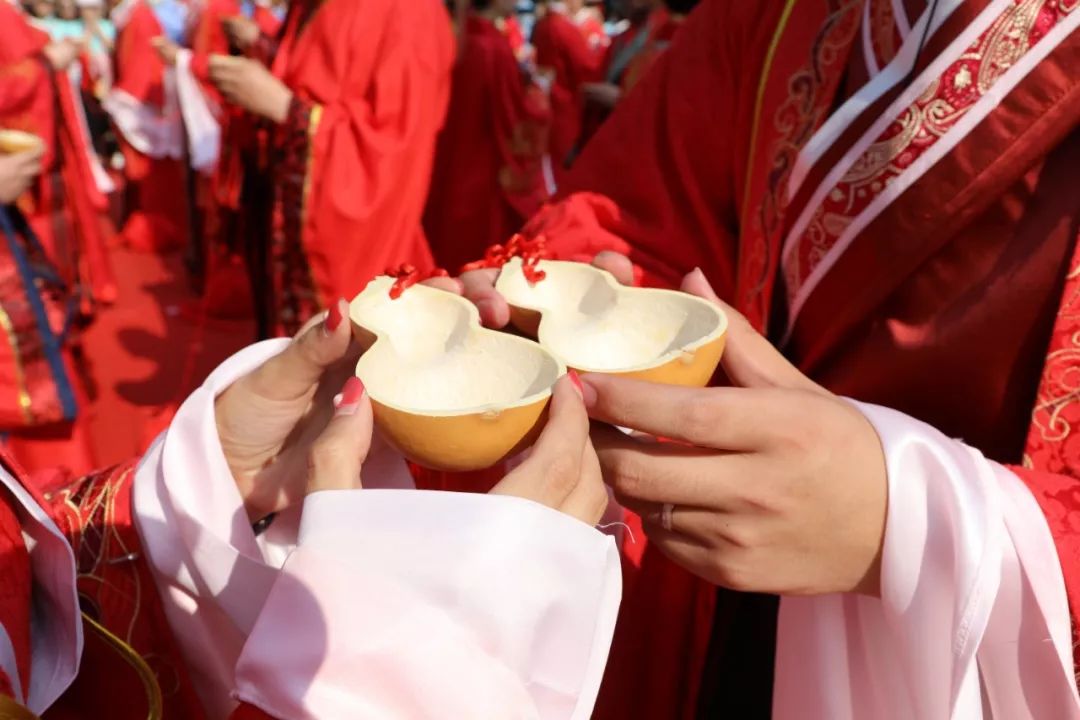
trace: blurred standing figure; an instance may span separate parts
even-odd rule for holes
[[[582,87],[598,75],[603,55],[591,51],[582,33],[569,17],[583,9],[583,2],[577,0],[572,8],[569,3],[550,3],[534,28],[532,39],[538,71],[549,78],[551,86],[552,125],[550,139],[550,152],[553,160],[555,182],[559,183],[572,158],[572,152],[580,131],[583,108]]]
[[[600,81],[585,84],[582,89],[584,109],[581,132],[574,151],[575,158],[606,118],[628,88],[624,83],[635,60],[646,48],[657,31],[667,23],[667,10],[659,0],[624,0],[619,9],[630,25],[613,39],[606,52]]]
[[[71,366],[51,338],[64,333],[77,299],[83,312],[90,312],[93,296],[104,300],[115,293],[105,251],[103,212],[107,204],[92,171],[93,156],[80,125],[77,103],[65,73],[80,53],[80,45],[70,40],[54,41],[30,24],[14,5],[0,2],[0,126],[32,133],[44,141],[44,151],[31,162],[32,172],[23,173],[25,192],[11,192],[4,202],[13,202],[20,209],[7,212],[12,224],[4,229],[4,237],[41,238],[40,250],[48,262],[26,257],[35,268],[53,265],[47,284],[64,286],[73,303],[34,309],[31,305],[7,306],[8,325],[2,334],[23,373],[11,375],[6,389],[18,397],[16,416],[4,421],[7,444],[29,468],[63,465],[79,473],[94,466],[85,434],[75,421],[77,384],[68,382]],[[20,283],[28,302],[40,280],[43,292],[47,280],[27,275],[23,265],[18,275],[8,274],[9,281]]]
[[[27,218],[66,283],[81,297],[83,313],[89,313],[92,302],[115,300],[116,288],[105,252],[107,225],[105,214],[108,208],[106,195],[113,188],[92,150],[76,89],[65,77],[76,64],[83,48],[78,39],[52,40],[10,3],[0,3],[0,127],[23,130],[43,138],[47,146],[43,169],[31,192],[20,199]]]
[[[179,72],[192,74],[197,81],[198,100],[208,107],[220,140],[210,163],[197,163],[201,170],[196,177],[195,198],[201,220],[201,245],[193,259],[195,280],[203,294],[198,312],[215,317],[251,317],[254,305],[249,280],[244,261],[244,241],[255,232],[247,220],[253,209],[244,210],[244,196],[251,197],[251,186],[266,169],[259,141],[260,119],[223,99],[210,78],[209,61],[212,55],[243,55],[269,64],[284,15],[284,4],[249,0],[210,0],[203,5],[192,31],[189,51],[166,39],[159,40],[158,51],[168,66],[177,66]],[[191,97],[181,93],[181,105],[187,119]]]
[[[454,70],[451,97],[446,123],[438,139],[431,190],[424,215],[424,226],[438,265],[454,270],[482,255],[488,246],[505,241],[547,198],[541,162],[546,151],[550,111],[545,93],[521,72],[508,39],[498,30],[495,20],[512,15],[515,0],[474,0],[464,28],[463,46]]]
[[[350,297],[387,268],[409,263],[422,271],[432,268],[431,255],[420,222],[430,180],[436,137],[446,115],[454,53],[453,31],[441,0],[324,0],[304,0],[291,5],[271,70],[251,58],[215,55],[210,58],[210,75],[225,99],[271,122],[271,192],[256,204],[273,218],[271,238],[263,256],[253,252],[251,270],[262,334],[291,334],[307,316],[341,296]]]
[[[181,247],[188,237],[189,227],[185,180],[183,127],[174,82],[154,48],[155,37],[164,36],[181,43],[186,30],[188,8],[181,0],[124,0],[112,13],[118,32],[115,57],[115,83],[104,104],[117,129],[125,164],[124,172],[128,185],[128,216],[121,233],[124,242],[132,248],[148,252]]]

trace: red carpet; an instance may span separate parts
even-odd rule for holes
[[[120,291],[116,305],[101,309],[93,325],[83,334],[91,400],[86,415],[97,464],[106,467],[142,452],[150,434],[160,424],[160,411],[183,399],[223,359],[253,341],[253,322],[216,320],[201,326],[180,308],[197,301],[189,287],[179,252],[163,255],[139,253],[121,247],[110,251]]]

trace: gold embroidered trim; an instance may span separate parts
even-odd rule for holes
[[[116,651],[120,657],[129,663],[138,676],[143,685],[149,707],[147,720],[161,720],[163,716],[163,704],[161,691],[153,671],[142,657],[129,645],[84,613],[82,615],[85,627],[94,632]]]
[[[307,157],[305,163],[305,174],[303,187],[299,235],[298,239],[301,249],[305,247],[304,236],[309,214],[309,198],[314,166],[314,148],[316,135],[323,115],[323,106],[319,104],[314,104],[309,114]],[[312,274],[310,262],[306,262],[308,281],[319,306],[326,307],[333,302],[335,298],[319,298],[318,286]]]
[[[32,424],[34,420],[32,410],[32,401],[26,385],[26,379],[19,352],[19,342],[10,318],[4,309],[0,306],[0,326],[8,337],[14,360],[15,377],[17,388],[18,400],[24,419],[28,424]]]
[[[797,0],[787,0],[767,52],[758,86],[752,122],[749,149],[749,160],[744,186],[743,206],[740,215],[740,222],[743,228],[749,227],[748,218],[752,182],[754,177],[754,152],[757,145],[759,130],[764,100],[772,64],[791,15]]]

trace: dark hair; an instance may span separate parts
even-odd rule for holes
[[[474,11],[483,11],[489,9],[493,1],[494,0],[471,0],[471,6]]]
[[[664,0],[666,6],[670,12],[677,14],[687,14],[698,4],[699,0]]]

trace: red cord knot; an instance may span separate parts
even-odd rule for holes
[[[444,269],[436,268],[426,273],[419,271],[412,264],[404,263],[396,268],[389,268],[385,273],[395,279],[389,291],[390,299],[398,299],[404,291],[413,285],[434,277],[448,277],[449,273]]]
[[[534,238],[530,239],[519,233],[513,236],[505,245],[497,244],[490,246],[487,250],[483,259],[464,265],[461,272],[467,272],[472,270],[493,268],[500,269],[513,257],[519,257],[522,261],[522,272],[529,284],[535,284],[546,277],[546,273],[538,268],[539,260],[547,258],[546,239],[542,233]]]

